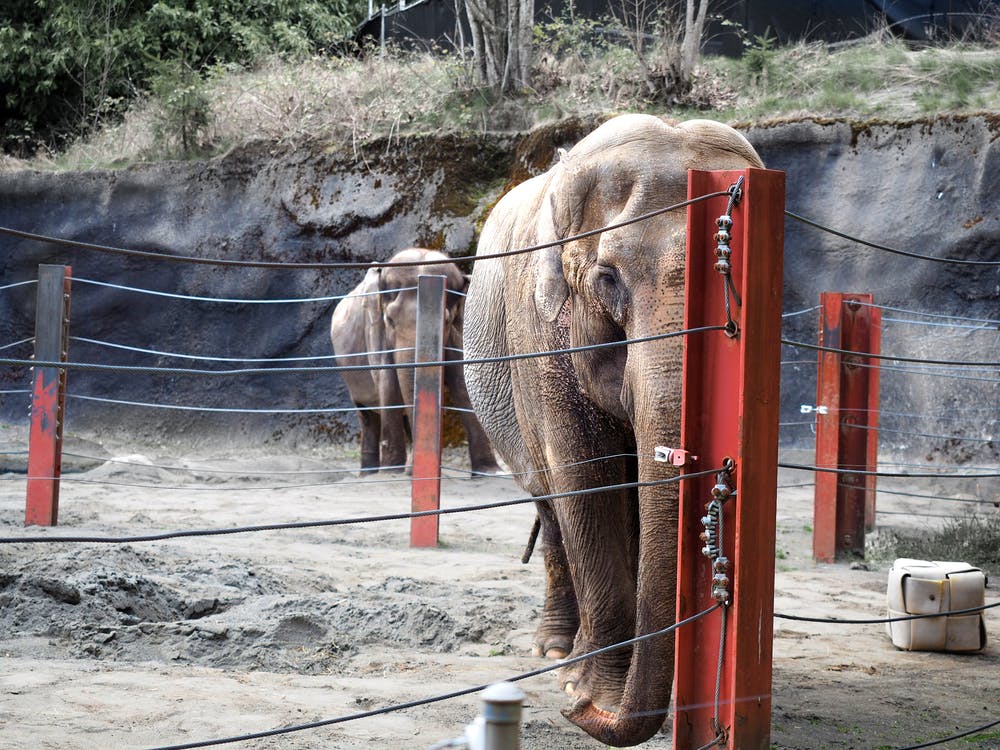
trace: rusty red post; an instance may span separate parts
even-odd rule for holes
[[[877,479],[874,473],[878,466],[878,439],[880,396],[880,359],[868,359],[866,366],[868,373],[868,390],[866,444],[866,468],[870,473],[865,476],[865,529],[867,533],[875,530]],[[867,308],[870,317],[868,329],[868,351],[877,354],[881,352],[881,309],[872,305]]]
[[[34,371],[29,436],[28,473],[26,499],[25,525],[41,525],[50,526],[57,525],[65,406],[66,370],[58,367],[36,367]],[[35,346],[34,358],[38,361],[66,362],[68,351],[68,333],[71,285],[71,268],[67,266],[40,265],[36,303]]]
[[[440,509],[442,367],[416,367],[414,382],[413,451],[411,510],[417,512]],[[415,363],[443,361],[445,290],[446,277],[435,275],[421,275],[418,280],[418,303]],[[434,547],[438,544],[439,515],[431,515],[411,519],[411,547]]]
[[[879,353],[881,312],[874,307],[872,295],[825,292],[821,296],[819,346],[840,351],[820,351],[817,387],[816,422],[816,467],[838,471],[817,471],[815,480],[813,539],[814,559],[819,562],[831,562],[844,557],[865,557],[865,531],[874,527],[876,478],[873,474],[841,473],[852,468],[872,473],[877,469],[879,361],[846,352]]]
[[[725,741],[719,747],[746,750],[768,750],[770,737],[772,632],[782,280],[784,172],[750,169],[743,171],[689,172],[688,195],[694,197],[729,188],[743,175],[742,199],[733,208],[730,246],[733,285],[742,303],[730,302],[739,333],[734,337],[715,331],[685,336],[683,370],[682,447],[699,458],[686,472],[720,468],[728,457],[733,460],[732,487],[736,493],[724,502],[722,546],[729,563],[729,606],[676,631],[674,750],[693,750],[716,740],[716,683],[719,678],[718,722]],[[717,218],[726,212],[727,197],[695,203],[688,209],[685,329],[726,323],[724,278],[715,270]],[[713,562],[702,553],[703,519],[717,479],[715,475],[681,481],[677,619],[689,617],[712,606]],[[726,623],[721,673],[718,668],[723,616]]]

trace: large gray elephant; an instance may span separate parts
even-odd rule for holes
[[[338,365],[380,365],[413,363],[416,338],[417,281],[420,274],[446,275],[445,344],[446,360],[461,360],[464,295],[469,280],[454,263],[424,265],[372,267],[353,291],[336,305],[331,320],[331,338]],[[342,374],[353,402],[360,410],[362,471],[376,471],[381,467],[400,470],[406,465],[410,421],[409,410],[397,407],[412,407],[414,392],[414,368],[346,371]],[[489,440],[472,411],[461,366],[445,366],[443,376],[452,404],[461,409],[460,418],[467,434],[472,472],[495,473],[499,471]],[[411,248],[395,254],[390,261],[400,263],[447,260],[447,256],[434,250]]]
[[[654,482],[678,473],[674,467],[654,461],[655,446],[679,446],[682,339],[669,338],[559,355],[466,366],[466,378],[473,404],[494,445],[527,492],[535,496],[622,484]],[[683,328],[686,214],[681,209],[583,239],[572,240],[533,253],[477,262],[466,303],[465,356],[470,359],[520,354],[646,337]],[[600,492],[538,503],[547,578],[545,607],[535,635],[534,650],[549,657],[573,656],[668,627],[675,621],[678,491],[674,483]],[[495,206],[483,228],[478,253],[482,255],[561,240],[686,200],[687,169],[738,169],[763,166],[750,144],[735,130],[715,122],[696,120],[674,126],[650,115],[622,115],[606,122],[570,150],[549,171],[515,187]],[[664,722],[670,701],[674,662],[674,639],[671,634],[612,651],[562,669],[561,684],[576,700],[563,714],[598,740],[613,746],[636,745],[652,737]]]

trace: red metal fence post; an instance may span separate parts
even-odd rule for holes
[[[413,451],[411,506],[413,512],[438,510],[440,506],[442,371],[442,367],[416,367],[414,382]],[[443,361],[443,341],[446,277],[435,275],[421,275],[418,280],[418,303],[415,363]],[[435,547],[438,541],[439,515],[430,515],[411,519],[411,547]]]
[[[66,371],[58,367],[34,367],[29,437],[28,473],[26,499],[25,525],[57,525],[65,399]],[[36,309],[35,340],[35,361],[66,361],[68,350],[68,333],[71,286],[71,268],[67,266],[41,265],[39,269]]]
[[[731,262],[733,283],[742,303],[731,302],[738,333],[733,339],[718,331],[685,336],[682,447],[699,457],[692,470],[720,468],[727,457],[734,461],[735,494],[723,504],[722,548],[729,561],[729,606],[676,631],[674,750],[693,750],[716,740],[715,711],[725,740],[720,747],[744,750],[768,750],[770,734],[774,564],[784,208],[784,172],[751,169],[737,172],[689,172],[689,198],[728,188],[743,176],[742,198],[732,212]],[[724,278],[715,271],[717,218],[726,212],[726,197],[692,204],[688,211],[685,329],[726,323]],[[688,617],[712,606],[713,564],[702,552],[703,519],[716,479],[715,475],[681,481],[677,619]],[[721,671],[718,666],[724,616],[726,624]]]
[[[840,357],[839,353],[820,350],[818,354],[818,371],[817,375],[815,461],[817,468],[839,468],[839,411],[841,398]],[[813,558],[818,562],[829,563],[835,561],[837,545],[837,491],[839,475],[833,472],[817,471],[814,478]],[[823,292],[821,296],[818,344],[823,347],[840,348],[840,312],[843,306],[843,294],[834,292]]]
[[[815,561],[832,562],[839,557],[865,557],[865,531],[874,527],[876,478],[873,474],[839,473],[847,468],[873,473],[877,469],[879,368],[877,361],[853,354],[843,354],[838,351],[820,351],[817,388],[816,441],[816,467],[838,471],[817,471],[815,480],[813,545]],[[824,292],[821,296],[820,346],[850,352],[879,353],[881,312],[874,307],[872,295]]]
[[[865,475],[865,531],[869,532],[875,529],[877,478],[874,473],[878,466],[879,417],[880,401],[880,359],[869,359],[865,365],[868,373],[868,390],[866,443],[866,470],[873,473]],[[867,352],[881,354],[881,309],[872,305],[867,308],[869,316]]]

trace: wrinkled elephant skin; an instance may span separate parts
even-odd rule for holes
[[[686,215],[682,209],[586,238],[559,241],[686,200],[687,169],[738,169],[763,166],[750,144],[731,127],[698,119],[675,126],[649,115],[625,115],[610,120],[581,141],[547,172],[515,187],[496,205],[483,228],[479,255],[546,243],[560,243],[546,250],[477,262],[466,303],[465,352],[469,359],[519,354],[645,337],[682,329]],[[651,483],[677,474],[676,468],[653,461],[656,445],[679,445],[682,339],[670,338],[547,357],[466,366],[466,379],[473,404],[497,450],[526,490],[536,496],[631,483]],[[547,576],[545,607],[535,635],[535,652],[552,656],[577,655],[673,625],[675,618],[678,493],[676,483],[594,493],[539,503]],[[673,674],[673,635],[667,635],[603,654],[563,669],[561,683],[576,698],[566,717],[606,744],[625,747],[646,741],[661,728],[668,710]]]
[[[421,274],[446,276],[445,333],[446,360],[460,360],[464,298],[469,279],[452,263],[424,265],[372,267],[355,289],[337,304],[331,319],[331,338],[338,365],[364,367],[413,363],[416,338],[417,282]],[[410,431],[409,409],[399,407],[413,407],[414,370],[405,368],[367,370],[341,372],[358,413],[361,429],[361,471],[402,470],[407,462],[407,448]],[[453,405],[462,409],[461,419],[467,435],[473,472],[494,473],[499,471],[487,435],[472,413],[461,366],[445,366],[443,376]],[[396,254],[389,262],[404,263],[447,260],[447,256],[436,251],[412,248]]]

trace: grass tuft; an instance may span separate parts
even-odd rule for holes
[[[867,559],[887,561],[899,558],[965,562],[995,576],[1000,575],[1000,514],[987,516],[968,515],[946,521],[942,529],[920,533],[908,534],[884,530],[868,537],[866,548]]]

